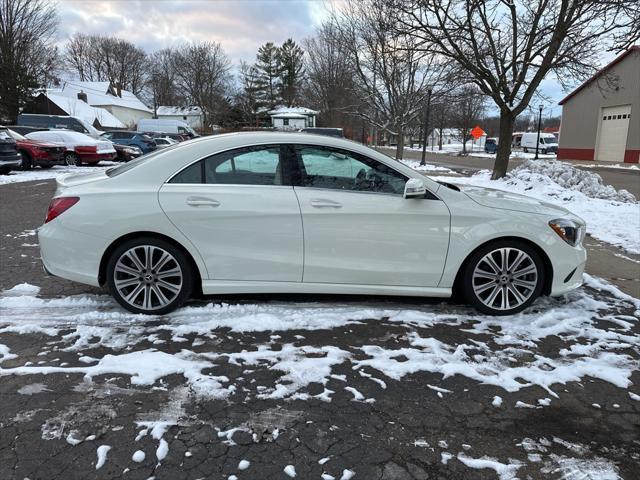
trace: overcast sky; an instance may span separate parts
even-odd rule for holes
[[[61,45],[76,32],[108,34],[129,40],[149,52],[190,41],[219,41],[235,65],[241,60],[253,61],[258,47],[269,40],[278,44],[291,37],[298,42],[313,35],[316,27],[329,16],[329,4],[339,0],[119,0],[58,0],[60,23],[59,41]],[[555,80],[546,79],[541,90],[554,101],[545,103],[545,116],[560,115],[561,109],[556,103],[566,95]]]

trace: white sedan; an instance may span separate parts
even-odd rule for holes
[[[137,313],[162,314],[177,308],[193,295],[260,293],[369,294],[448,297],[457,292],[482,313],[504,315],[521,311],[541,295],[559,296],[581,285],[586,253],[582,244],[585,222],[561,207],[502,191],[441,184],[376,151],[347,140],[297,133],[253,133],[204,137],[164,149],[100,173],[61,177],[45,222],[38,232],[44,266],[50,274],[95,286],[105,286],[124,308]]]

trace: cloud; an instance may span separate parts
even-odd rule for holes
[[[268,41],[280,43],[290,37],[297,41],[312,35],[323,17],[321,1],[287,0],[225,0],[169,1],[138,0],[134,1],[112,0],[61,0],[58,4],[60,19],[60,40],[61,45],[76,32],[113,35],[130,41],[149,52],[187,42],[214,41],[221,43],[228,55],[236,62],[242,59],[252,61],[259,46]]]

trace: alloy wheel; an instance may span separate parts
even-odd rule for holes
[[[164,249],[153,245],[141,245],[128,249],[118,258],[113,271],[113,278],[115,288],[124,301],[134,307],[148,311],[158,310],[165,307],[175,300],[182,290],[183,282],[183,272],[176,258]]]
[[[483,304],[492,309],[501,310],[509,310],[517,308],[526,302],[533,294],[537,286],[539,274],[535,262],[526,252],[516,248],[503,247],[492,251],[485,255],[477,264],[473,272],[472,284],[475,295]]]

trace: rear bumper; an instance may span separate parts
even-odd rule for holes
[[[80,160],[84,163],[91,163],[89,164],[97,163],[101,161],[109,161],[113,160],[117,157],[117,153],[115,152],[113,153],[99,154],[78,154]]]
[[[99,286],[98,278],[101,256],[99,252],[103,252],[105,248],[103,239],[65,228],[54,220],[41,226],[38,230],[38,237],[44,270],[51,275],[94,286]]]
[[[17,169],[21,167],[22,163],[22,158],[20,154],[14,155],[6,155],[0,156],[0,170],[6,170]]]

